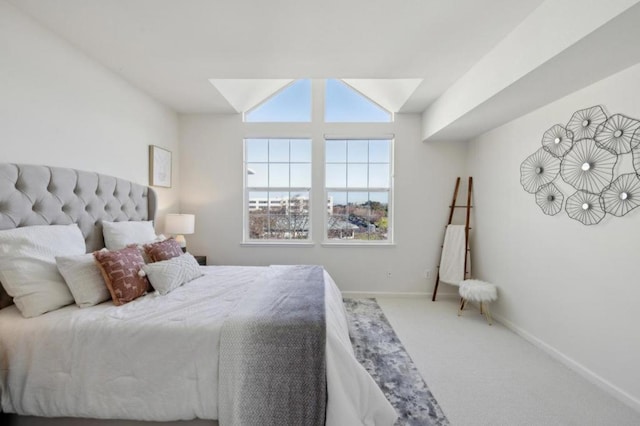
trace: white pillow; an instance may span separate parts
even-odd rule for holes
[[[72,303],[74,299],[63,279],[56,268],[55,256],[77,255],[85,253],[86,247],[83,235],[76,224],[70,225],[57,225],[29,226],[0,231],[0,280],[8,294],[14,298],[14,302],[24,317],[34,317]]]
[[[156,236],[152,221],[131,221],[111,222],[103,221],[103,234],[105,242],[105,247],[109,250],[119,250],[131,244],[139,244],[151,242],[156,239]]]
[[[104,280],[101,272],[97,265],[93,253],[79,255],[56,257],[57,268],[63,277],[73,296],[77,305],[82,308],[96,305],[112,298]]]
[[[190,253],[186,253],[180,256],[172,258],[168,260],[156,262],[144,265],[142,269],[151,283],[152,287],[162,295],[165,295],[183,284],[203,275],[199,265],[194,257]]]

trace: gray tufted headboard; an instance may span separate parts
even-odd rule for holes
[[[105,247],[102,231],[102,221],[155,220],[157,199],[154,192],[151,188],[121,179],[96,173],[56,167],[0,163],[0,230],[27,226],[65,224],[77,223],[85,238],[87,253]],[[0,309],[10,304],[11,300],[0,284]]]
[[[0,230],[26,226],[77,223],[85,238],[88,253],[104,247],[104,241],[102,231],[102,221],[127,221],[154,220],[156,211],[156,194],[151,188],[121,179],[96,173],[56,167],[0,163]]]

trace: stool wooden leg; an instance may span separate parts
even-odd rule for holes
[[[491,326],[492,325],[492,321],[488,305],[488,303],[485,307],[485,315],[489,325]]]
[[[466,301],[464,298],[461,298],[460,305],[458,313],[458,317],[459,316],[461,315],[465,305]]]
[[[481,301],[480,304],[479,308],[480,310],[480,314],[483,315],[483,306],[484,302]]]

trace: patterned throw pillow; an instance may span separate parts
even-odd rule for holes
[[[179,256],[183,255],[182,249],[177,241],[172,238],[170,238],[163,241],[145,245],[144,250],[151,262],[156,262],[168,260]]]
[[[145,245],[152,244],[158,242],[163,241],[167,239],[163,234],[159,234],[154,240],[145,242],[146,243],[130,244],[126,246],[129,247],[136,247],[139,251],[142,256],[145,263],[146,264],[154,262],[149,258],[149,257],[145,250]]]
[[[94,256],[103,276],[115,305],[121,305],[129,302],[143,295],[151,289],[150,284],[146,276],[141,276],[139,273],[144,263],[142,256],[136,247],[127,247],[123,249],[115,251],[100,251],[94,252]]]
[[[182,285],[203,275],[199,265],[194,257],[189,252],[182,255],[165,261],[161,261],[149,264],[143,266],[143,270],[150,281],[152,286],[160,295],[165,295]]]

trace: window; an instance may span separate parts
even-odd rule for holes
[[[262,103],[245,114],[245,122],[311,122],[311,81],[307,79],[304,80],[297,80],[275,94]]]
[[[344,244],[389,245],[393,242],[392,222],[393,208],[393,134],[396,124],[391,113],[340,80],[307,79],[294,81],[259,105],[245,113],[243,170],[244,180],[243,243],[251,244],[312,246],[314,235],[329,246]],[[325,161],[321,160],[323,150],[325,154]]]
[[[393,115],[343,82],[335,79],[329,79],[326,84],[325,109],[325,122],[391,122]]]
[[[391,195],[391,169],[392,141],[388,139],[344,139],[340,140],[329,139],[325,140],[325,185],[326,195],[330,203],[327,222],[327,240],[390,241],[389,210]]]
[[[258,138],[257,139],[245,139],[245,150],[246,194],[247,208],[245,212],[249,217],[245,222],[245,240],[310,240],[310,212],[311,168],[311,139]]]

